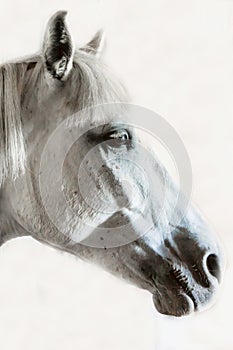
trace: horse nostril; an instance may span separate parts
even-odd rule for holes
[[[207,267],[211,275],[212,274],[219,282],[220,276],[220,269],[219,265],[218,258],[215,254],[212,254],[208,255],[206,262]]]

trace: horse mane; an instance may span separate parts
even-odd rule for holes
[[[22,112],[22,102],[28,94],[32,93],[34,86],[41,83],[42,77],[46,70],[42,55],[36,55],[23,60],[5,64],[0,66],[0,160],[0,189],[6,179],[15,180],[17,177],[25,172],[26,156],[25,140],[23,135]],[[72,99],[73,108],[74,112],[90,107],[103,104],[128,101],[127,95],[122,85],[118,83],[112,78],[100,59],[91,54],[81,50],[75,52],[73,63],[73,69],[70,74],[72,75],[70,83],[74,86],[73,91],[73,96],[68,96],[69,100]]]
[[[16,64],[8,63],[10,64],[5,64],[0,67],[0,104],[1,102],[0,111],[0,187],[9,176],[14,179],[22,172],[24,171],[25,165],[25,146],[22,128],[21,111],[21,97],[22,81],[26,71],[26,64]]]

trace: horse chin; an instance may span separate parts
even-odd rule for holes
[[[180,317],[189,315],[195,311],[195,306],[193,301],[189,296],[184,293],[179,294],[175,296],[174,295],[169,295],[168,291],[165,295],[161,295],[161,294],[157,292],[153,294],[153,301],[156,309],[159,313],[170,316]]]

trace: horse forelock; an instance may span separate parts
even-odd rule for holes
[[[0,112],[0,188],[6,179],[14,180],[25,171],[26,153],[24,136],[23,135],[22,112],[22,105],[23,101],[27,103],[28,98],[37,91],[38,95],[43,92],[44,87],[41,78],[47,73],[42,56],[38,55],[29,57],[29,58],[11,63],[4,64],[0,66],[0,101],[1,105]],[[86,109],[90,111],[85,114],[85,120],[81,120],[80,123],[100,121],[107,122],[108,118],[104,113],[100,116],[95,115],[92,107],[111,103],[116,105],[120,114],[121,106],[117,102],[126,102],[128,98],[124,87],[112,77],[105,66],[100,59],[89,53],[79,50],[74,54],[73,67],[67,82],[72,88],[71,96],[66,96],[69,101],[69,106],[74,113]],[[64,111],[67,105],[64,102]],[[52,83],[53,78],[49,77]],[[58,84],[61,82],[53,82]]]

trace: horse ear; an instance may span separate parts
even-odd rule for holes
[[[101,30],[103,29],[99,30],[91,40],[91,41],[87,43],[84,47],[80,48],[80,50],[99,56],[103,49],[105,40],[105,36],[103,30]]]
[[[65,22],[65,18],[67,13],[66,11],[58,11],[49,20],[45,34],[43,46],[43,54],[47,70],[55,78],[60,80],[66,77],[72,67],[73,61],[73,47],[70,35]]]

